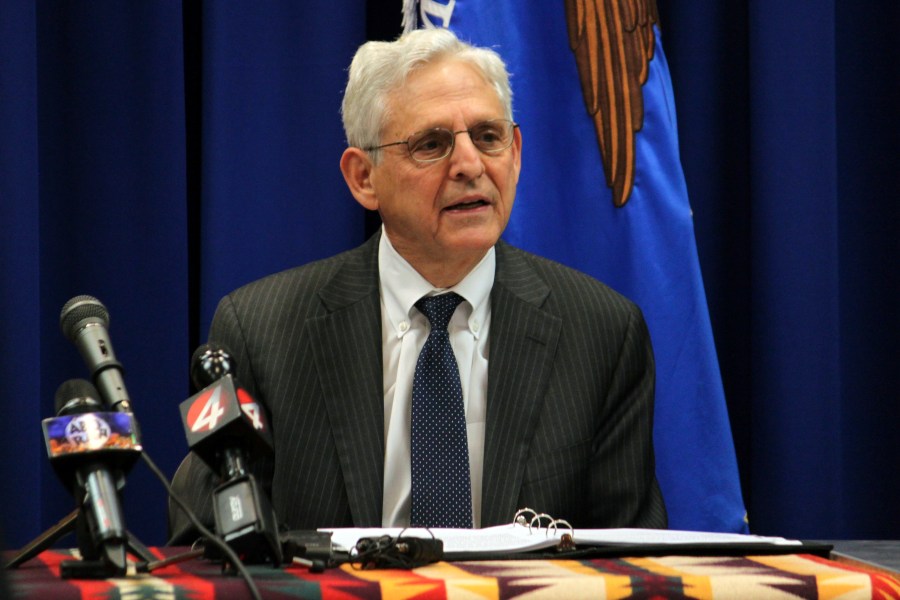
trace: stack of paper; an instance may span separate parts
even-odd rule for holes
[[[552,547],[557,545],[563,535],[570,532],[566,529],[531,528],[525,525],[510,524],[479,529],[409,528],[338,528],[321,530],[332,532],[332,542],[337,550],[349,551],[362,538],[386,536],[395,537],[402,536],[407,537],[434,538],[442,540],[445,553],[513,553]],[[800,541],[776,537],[674,530],[638,529],[621,528],[617,529],[584,529],[574,530],[574,543],[579,546],[631,545],[742,544],[801,545]]]

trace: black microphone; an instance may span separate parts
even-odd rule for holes
[[[199,392],[180,404],[182,419],[189,448],[224,479],[240,474],[246,468],[242,461],[248,457],[270,455],[273,450],[271,431],[265,413],[257,402],[239,383],[234,373],[236,365],[230,351],[219,345],[202,344],[194,353],[191,360],[191,378]]]
[[[203,344],[193,353],[191,364],[191,378],[200,391],[179,405],[189,448],[220,476],[222,482],[213,492],[213,506],[217,531],[245,562],[253,563],[272,562],[276,567],[282,563],[283,556],[278,534],[276,517],[268,497],[248,468],[248,459],[271,454],[273,450],[271,432],[264,410],[238,382],[234,374],[235,365],[231,354],[221,346]]]
[[[65,381],[58,389],[55,398],[57,416],[43,420],[44,439],[51,464],[64,485],[72,492],[80,508],[76,524],[76,532],[82,557],[87,561],[100,561],[99,573],[105,576],[126,574],[127,564],[128,533],[126,529],[118,490],[124,485],[125,474],[142,452],[135,421],[130,413],[106,412],[95,387],[82,378]]]
[[[60,326],[64,335],[77,346],[92,375],[93,380],[101,396],[112,410],[131,413],[131,402],[124,383],[122,365],[116,359],[107,329],[109,325],[109,315],[105,306],[97,299],[88,295],[80,295],[70,299],[62,308],[60,316]]]

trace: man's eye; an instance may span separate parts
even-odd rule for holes
[[[500,144],[503,140],[503,131],[495,127],[483,127],[472,132],[472,139],[477,144],[488,146],[492,146]]]
[[[428,134],[414,141],[411,145],[411,151],[415,154],[439,154],[445,151],[447,147],[446,137],[439,134]]]

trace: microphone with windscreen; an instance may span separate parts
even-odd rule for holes
[[[221,346],[203,344],[194,352],[191,363],[191,378],[200,391],[179,405],[189,448],[218,475],[222,483],[213,491],[213,507],[217,531],[245,562],[281,564],[283,556],[278,534],[276,517],[268,497],[248,467],[249,459],[269,455],[273,452],[271,431],[263,409],[238,382],[234,374],[235,365],[231,354]]]
[[[79,508],[75,529],[83,561],[63,564],[62,576],[112,576],[126,574],[129,535],[126,529],[119,493],[125,482],[125,475],[140,455],[142,449],[133,416],[129,413],[106,411],[93,384],[81,378],[65,381],[58,389],[55,398],[57,416],[43,420],[42,425],[46,447],[51,464],[63,484],[73,495]]]

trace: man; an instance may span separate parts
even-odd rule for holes
[[[448,30],[419,30],[392,41],[363,44],[351,64],[342,110],[349,145],[339,163],[351,193],[363,207],[380,212],[383,230],[357,249],[251,283],[221,300],[209,336],[233,351],[240,381],[269,411],[275,442],[274,459],[261,461],[255,472],[268,487],[278,519],[288,527],[442,525],[427,512],[445,502],[462,515],[462,526],[488,526],[511,521],[517,509],[527,506],[584,527],[666,527],[666,513],[655,477],[652,438],[654,364],[648,332],[638,307],[591,277],[509,246],[500,240],[513,206],[521,162],[522,132],[512,120],[511,94],[505,66],[495,52],[463,44]],[[445,452],[453,418],[435,418],[440,432],[429,438],[422,430],[419,354],[432,343],[431,331],[447,327],[452,371],[463,448]],[[175,476],[197,512],[209,522],[211,473],[191,456]],[[432,328],[422,297],[452,298],[449,325]],[[173,543],[189,540],[187,520],[172,512]],[[449,502],[450,487],[466,492]]]

